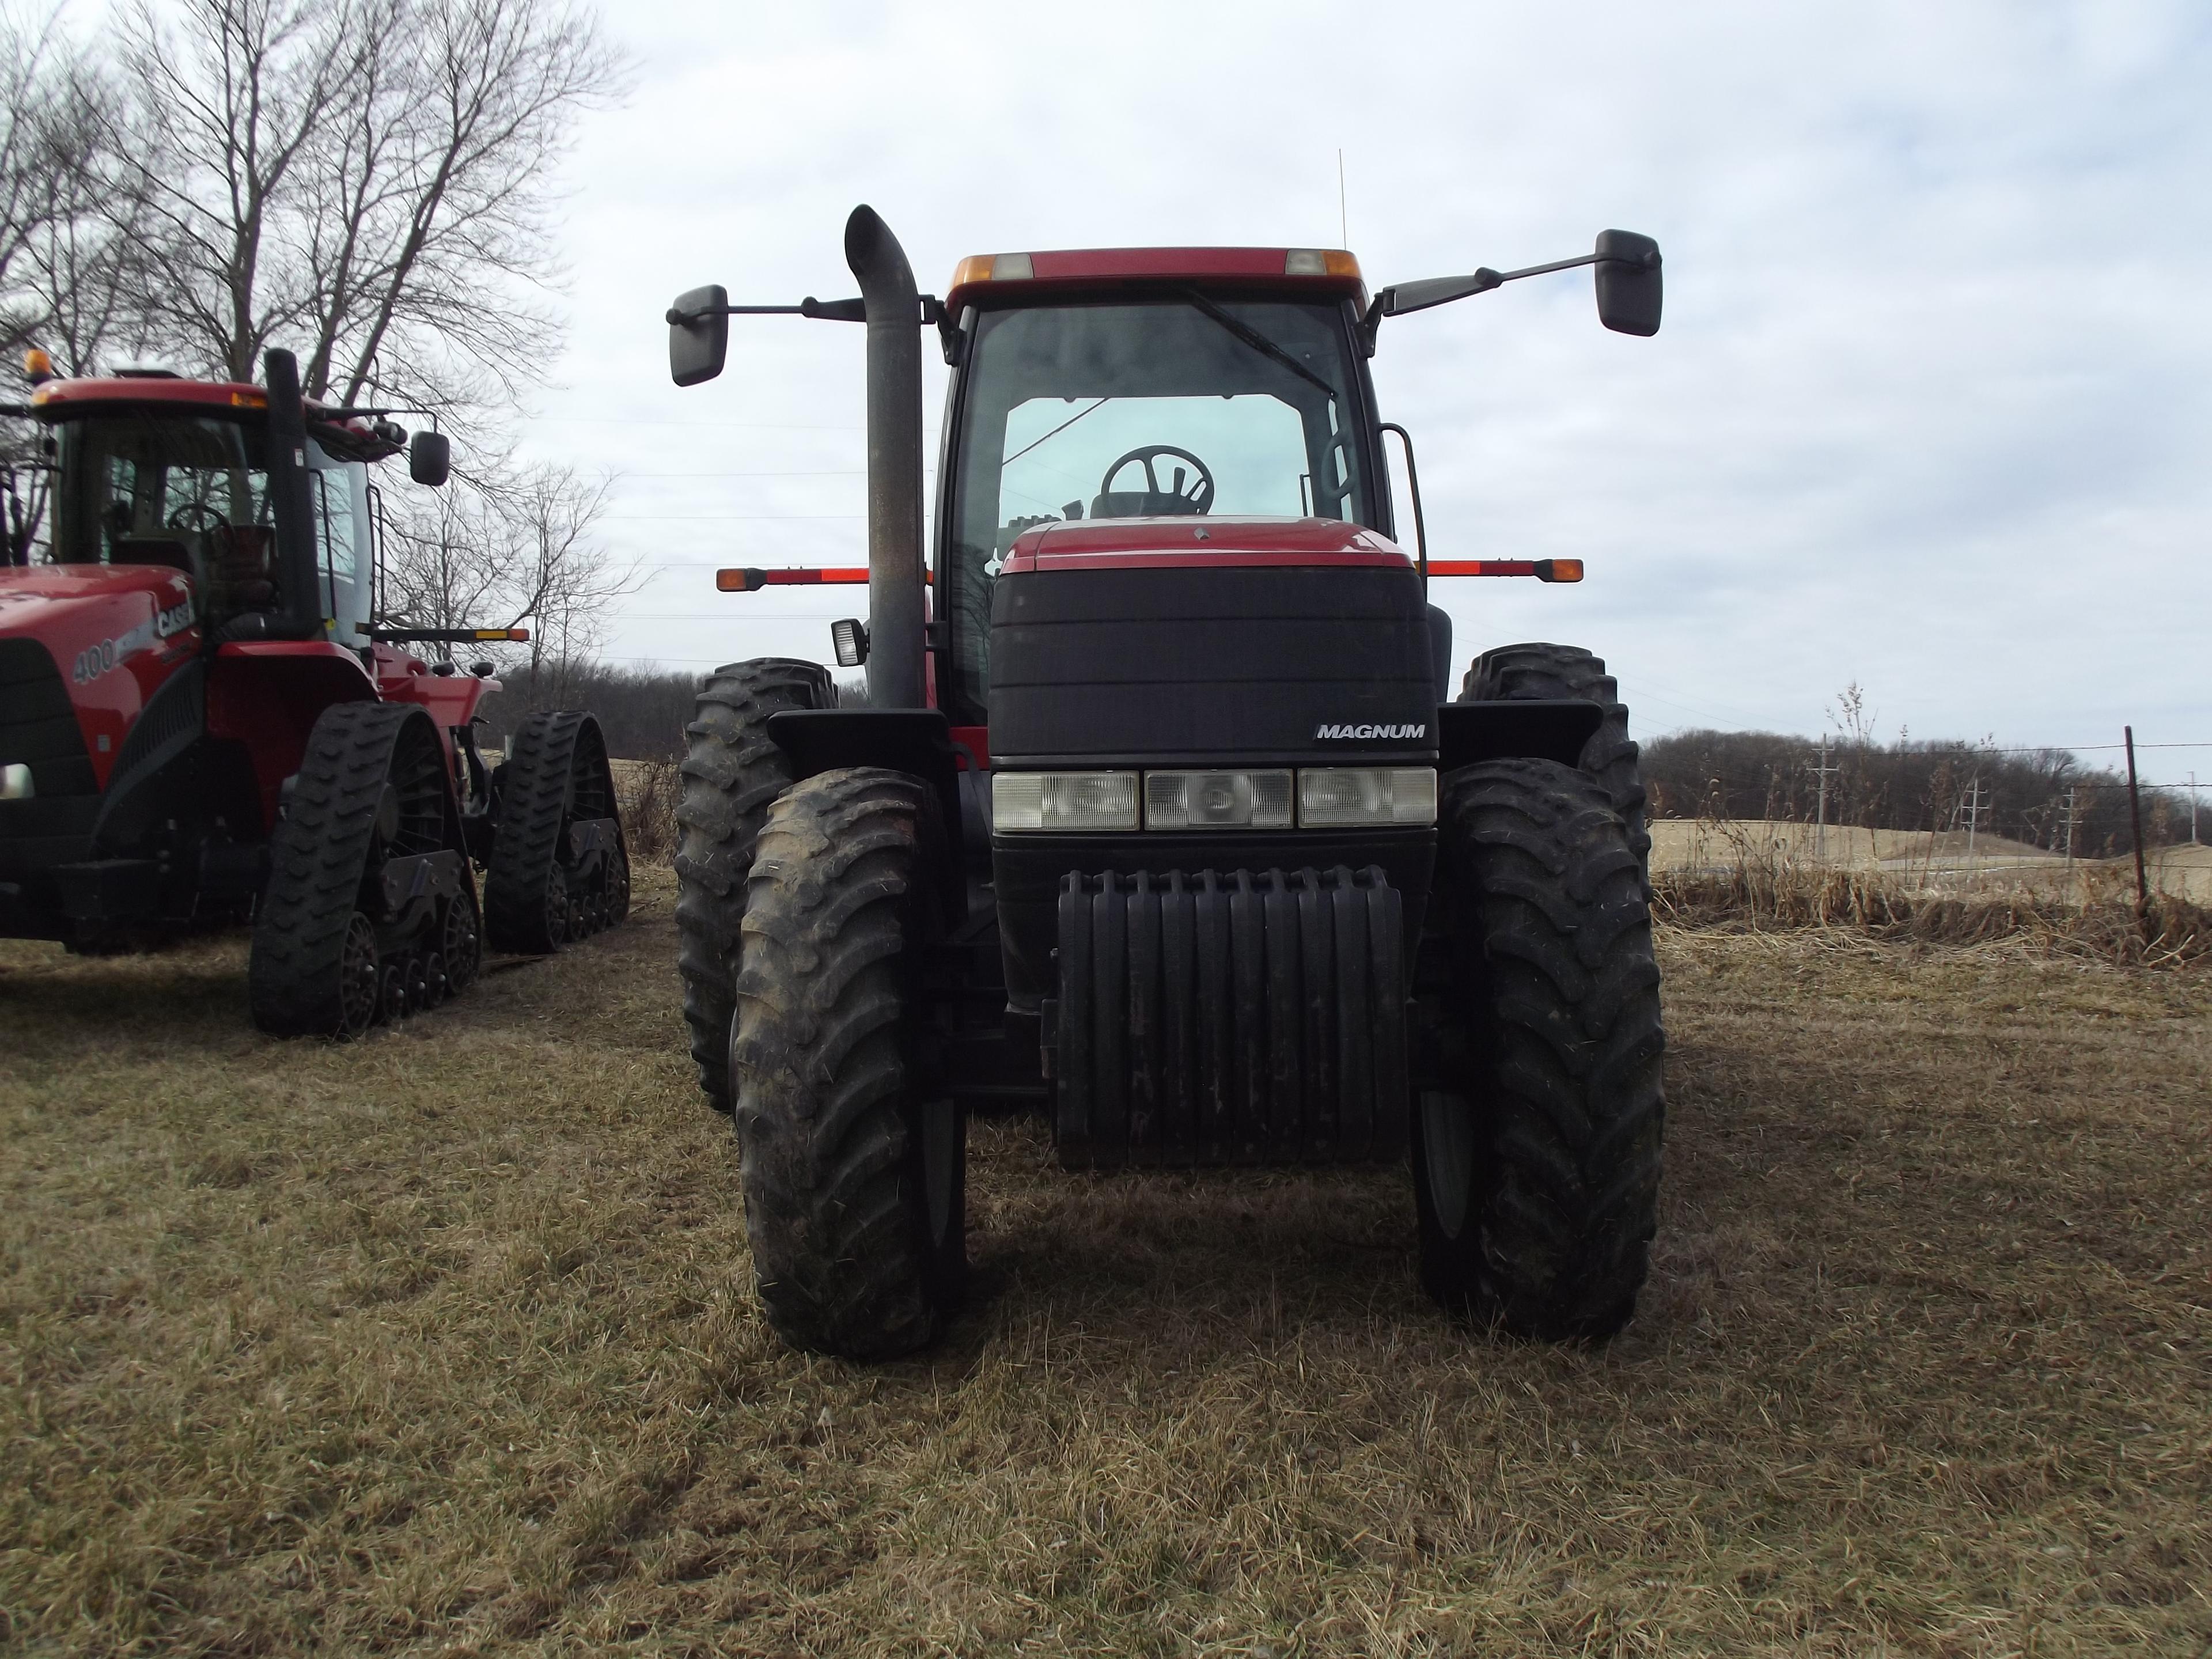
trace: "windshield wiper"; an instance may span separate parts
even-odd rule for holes
[[[1195,290],[1187,289],[1177,290],[1184,299],[1248,346],[1272,358],[1322,390],[1333,399],[1340,395],[1337,388],[1296,358],[1276,342],[1243,322]]]

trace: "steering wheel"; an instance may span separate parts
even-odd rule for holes
[[[182,532],[197,530],[211,538],[218,532],[229,528],[229,521],[222,514],[205,502],[193,501],[185,503],[171,513],[165,520],[166,528]]]
[[[1132,450],[1115,461],[1107,470],[1101,484],[1101,494],[1114,494],[1113,479],[1125,466],[1139,462],[1145,468],[1147,494],[1170,496],[1182,504],[1181,511],[1198,516],[1208,513],[1215,495],[1215,479],[1206,464],[1189,451],[1169,445],[1151,445]],[[1188,461],[1197,475],[1187,492],[1184,487],[1185,471],[1181,466],[1174,470],[1171,489],[1162,490],[1155,465],[1156,459],[1165,455]]]

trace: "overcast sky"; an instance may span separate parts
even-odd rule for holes
[[[589,124],[570,165],[567,295],[574,336],[530,434],[538,450],[622,475],[607,538],[656,573],[615,621],[610,653],[690,669],[767,653],[826,658],[836,604],[801,592],[719,597],[713,567],[863,558],[862,331],[793,319],[734,319],[729,373],[686,392],[667,384],[661,312],[676,291],[712,280],[757,303],[851,294],[840,233],[852,204],[870,202],[899,234],[927,291],[969,252],[1138,244],[1339,245],[1340,148],[1349,240],[1372,284],[1576,255],[1607,226],[1650,233],[1666,252],[1667,321],[1650,341],[1598,326],[1585,271],[1538,280],[1385,325],[1374,373],[1384,413],[1413,431],[1437,556],[1583,557],[1580,588],[1495,580],[1438,584],[1457,621],[1457,653],[1532,637],[1588,645],[1613,667],[1641,731],[1753,725],[1816,734],[1844,684],[1862,684],[1885,732],[2072,744],[2212,740],[2201,652],[2212,628],[2205,451],[2212,434],[2212,10],[2183,4],[1526,4],[726,5],[630,3],[606,15],[637,64],[635,96]],[[2164,756],[2154,775],[2212,774],[2210,748]],[[927,351],[932,460],[943,371]]]

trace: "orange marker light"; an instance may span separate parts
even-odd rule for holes
[[[1583,562],[1580,559],[1534,560],[1430,560],[1426,574],[1433,577],[1472,576],[1509,577],[1533,577],[1546,582],[1581,582],[1583,575]]]
[[[766,586],[808,585],[857,585],[867,583],[871,575],[866,567],[838,568],[728,568],[717,569],[714,581],[718,591],[727,592],[755,592]],[[932,580],[928,573],[924,572],[925,583]]]

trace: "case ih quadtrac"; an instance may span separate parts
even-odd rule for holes
[[[890,230],[863,207],[845,230],[860,300],[732,307],[720,287],[683,295],[669,313],[673,377],[689,386],[720,372],[731,313],[777,311],[866,322],[871,562],[862,570],[724,570],[719,586],[866,580],[869,617],[836,625],[839,661],[866,664],[869,707],[839,708],[825,669],[795,659],[734,663],[710,678],[688,732],[678,917],[692,1047],[709,1100],[734,1114],[759,1294],[778,1331],[799,1346],[858,1358],[893,1355],[930,1340],[963,1292],[964,1115],[970,1109],[1040,1109],[1070,1167],[1412,1160],[1424,1284],[1445,1304],[1531,1336],[1602,1337],[1628,1319],[1646,1272],[1661,1168],[1662,1030],[1645,890],[1642,786],[1613,680],[1586,650],[1524,643],[1481,653],[1452,696],[1450,621],[1425,595],[1432,578],[1487,574],[1579,580],[1578,562],[1430,561],[1419,528],[1411,556],[1395,542],[1383,434],[1366,364],[1382,320],[1566,266],[1593,265],[1603,323],[1650,336],[1661,319],[1660,254],[1649,238],[1607,231],[1588,257],[1400,285],[1370,297],[1352,256],[1328,249],[1140,249],[999,254],[963,260],[944,300],[921,296]],[[920,340],[933,326],[951,368],[931,567],[923,564]]]
[[[40,381],[23,414],[40,422],[53,469],[52,562],[0,569],[0,933],[95,951],[251,920],[250,1000],[255,1022],[271,1033],[349,1035],[459,991],[476,975],[483,946],[546,952],[626,914],[628,868],[603,739],[587,714],[534,714],[519,726],[503,765],[488,771],[472,737],[479,702],[498,682],[410,654],[401,645],[520,639],[523,630],[387,629],[374,607],[383,516],[369,470],[407,441],[384,410],[330,409],[303,401],[293,356],[270,351],[264,386],[150,374]],[[409,461],[416,483],[442,484],[449,461],[442,434],[417,432]],[[487,869],[480,910],[472,863]]]

